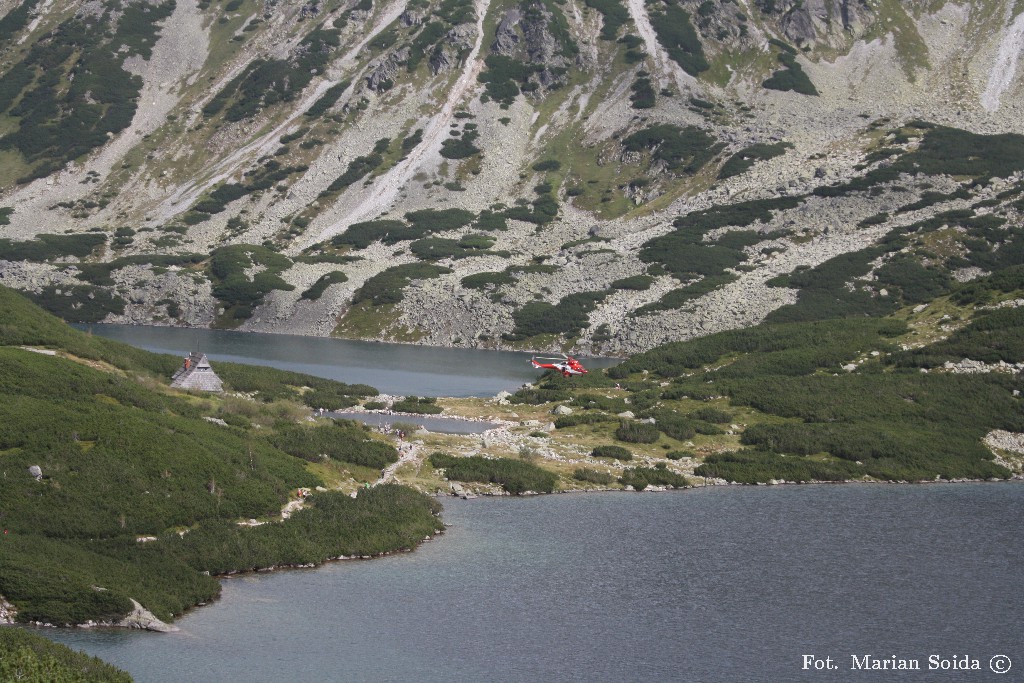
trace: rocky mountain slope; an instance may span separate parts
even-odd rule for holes
[[[1024,101],[1018,61],[1024,41],[1024,14],[1016,1],[870,0],[312,0],[0,1],[0,279],[68,320],[194,325],[456,345],[634,353],[670,341],[756,324],[785,305],[816,295],[814,273],[837,273],[840,287],[883,305],[913,305],[917,285],[967,280],[1021,260],[1020,196],[1024,189]]]

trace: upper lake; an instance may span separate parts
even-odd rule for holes
[[[402,395],[468,397],[473,396],[492,396],[502,390],[514,391],[523,384],[533,382],[541,373],[529,364],[530,353],[450,348],[274,334],[188,328],[97,324],[80,325],[76,328],[151,351],[183,356],[191,350],[199,350],[206,353],[210,359],[269,366],[350,383],[368,384],[387,394]],[[618,359],[580,357],[589,370],[618,364]]]

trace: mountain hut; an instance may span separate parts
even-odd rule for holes
[[[205,354],[197,352],[191,352],[184,360],[182,366],[173,374],[170,386],[174,388],[212,392],[223,392],[222,382],[212,368]]]

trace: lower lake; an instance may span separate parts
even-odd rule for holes
[[[205,352],[210,359],[269,366],[350,383],[368,384],[387,394],[403,395],[465,397],[472,396],[492,396],[503,390],[514,391],[523,384],[535,381],[541,372],[529,365],[529,353],[449,348],[262,333],[168,327],[101,324],[88,325],[78,324],[76,328],[152,351],[183,356],[193,349]],[[580,357],[585,366],[592,369],[604,368],[619,363],[618,359]]]
[[[46,636],[101,657],[129,671],[139,683],[305,681],[890,681],[1019,680],[1024,666],[1024,596],[1018,587],[1024,560],[1024,537],[1019,531],[1024,489],[1018,482],[920,485],[820,485],[757,487],[711,487],[678,492],[571,494],[519,498],[443,499],[449,531],[413,552],[369,561],[338,562],[316,569],[252,575],[225,580],[222,599],[183,616],[174,635],[113,630],[42,630]],[[903,674],[851,670],[852,658],[867,655],[880,661],[915,660],[922,670]],[[1014,671],[1002,678],[989,671],[995,655],[1009,656]],[[977,662],[980,672],[956,668]]]

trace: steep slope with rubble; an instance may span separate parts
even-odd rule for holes
[[[842,257],[865,265],[840,283],[880,302],[909,303],[907,273],[945,282],[973,278],[1019,256],[1024,143],[1022,81],[1017,58],[1024,30],[1016,2],[816,0],[345,0],[341,1],[169,0],[158,2],[29,0],[0,3],[0,280],[69,320],[193,325],[412,341],[429,344],[632,353],[669,341],[753,325],[806,294],[800,274]],[[921,243],[885,249],[910,231]]]

